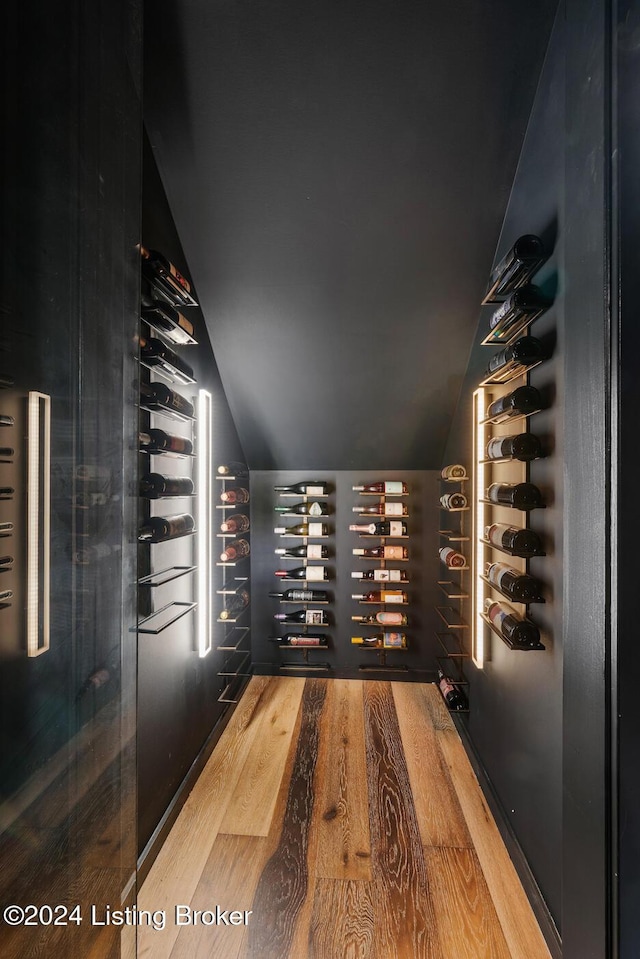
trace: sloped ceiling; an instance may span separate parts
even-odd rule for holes
[[[207,324],[225,388],[249,465],[256,469],[438,469],[479,314],[479,304],[492,261],[556,7],[556,0],[421,0],[154,0],[145,9],[145,122]]]

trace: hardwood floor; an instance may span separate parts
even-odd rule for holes
[[[550,959],[549,953],[452,722],[436,688],[432,685],[254,676],[140,891],[137,909],[166,911],[165,929],[138,925],[138,956],[150,959]],[[215,915],[216,907],[226,911],[227,925]],[[183,924],[176,924],[176,907],[180,905]]]

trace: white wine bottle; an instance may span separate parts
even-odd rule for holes
[[[356,485],[351,486],[353,491],[365,493],[369,494],[374,493],[388,495],[399,495],[408,493],[408,487],[404,482],[396,481],[382,481],[370,484]]]
[[[407,647],[407,638],[405,634],[391,631],[383,631],[367,637],[355,636],[351,636],[351,643],[368,647],[377,648],[394,649]]]

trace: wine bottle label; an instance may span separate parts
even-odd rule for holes
[[[453,464],[443,468],[441,472],[441,477],[444,479],[461,479],[466,477],[466,470],[464,466],[460,464]]]
[[[323,511],[321,503],[315,502],[310,504],[308,512],[310,516],[321,516]]]
[[[384,509],[384,515],[390,516],[399,515],[403,515],[404,506],[400,503],[394,502],[392,503],[386,503]]]
[[[513,303],[515,294],[512,294],[508,299],[495,310],[489,321],[489,327],[493,330],[513,308]]]
[[[508,347],[498,353],[490,360],[488,368],[490,373],[499,369],[508,362],[510,354],[509,352],[510,348]]]
[[[487,446],[486,454],[488,459],[497,459],[501,458],[506,454],[502,451],[505,444],[505,437],[493,437]]]
[[[318,496],[324,494],[324,488],[321,486],[307,486],[306,491],[306,495],[313,496]]]
[[[405,636],[401,633],[385,631],[383,634],[383,646],[389,648],[399,648],[405,646]]]
[[[439,552],[440,559],[446,565],[452,568],[459,568],[466,565],[466,561],[464,555],[449,547],[444,547]]]
[[[295,602],[309,602],[313,600],[313,595],[311,591],[307,590],[293,590],[288,591],[287,597],[290,601]]]
[[[306,578],[307,582],[320,581],[324,580],[325,568],[321,566],[308,566],[306,569]]]
[[[321,641],[319,637],[311,637],[303,635],[293,636],[289,639],[289,645],[294,646],[317,646],[321,644]]]
[[[405,556],[405,548],[401,546],[384,546],[384,559],[390,559],[394,560],[403,559]]]
[[[324,615],[323,611],[319,610],[307,609],[305,612],[305,625],[322,625],[324,621]]]
[[[375,614],[375,621],[383,625],[402,625],[404,620],[404,614],[395,612],[388,612],[382,611]]]
[[[390,521],[389,526],[389,536],[393,537],[400,536],[404,535],[403,530],[403,523],[396,521]]]
[[[308,523],[308,535],[311,537],[318,537],[323,535],[323,524],[319,523]]]
[[[401,579],[401,570],[383,569],[373,569],[373,577],[374,581],[385,582],[399,582]]]
[[[384,483],[384,493],[387,495],[395,495],[402,494],[403,490],[403,483],[396,481],[389,481]]]
[[[306,554],[308,559],[322,559],[322,551],[323,547],[318,544],[309,544],[307,548],[307,552]]]
[[[500,486],[497,484],[493,484],[487,491],[487,499],[496,504],[500,503],[499,494],[500,490]]]
[[[381,602],[386,603],[397,603],[402,604],[404,601],[404,596],[402,591],[381,591]]]

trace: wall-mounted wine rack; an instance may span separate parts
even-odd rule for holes
[[[222,666],[217,673],[226,683],[218,701],[224,703],[234,703],[238,701],[244,684],[251,674],[250,619],[250,593],[249,552],[234,559],[221,559],[215,563],[222,576],[216,594],[222,598],[216,621],[222,625],[223,636],[216,648],[224,654]],[[241,490],[249,493],[249,480],[247,468],[236,473],[228,472],[216,476],[221,495],[233,490]],[[242,502],[222,502],[216,505],[216,509],[225,522],[230,514],[241,512],[245,509],[249,511],[248,501],[242,492]],[[240,539],[249,544],[250,527],[240,531],[216,532],[217,539],[227,548],[228,542]]]

